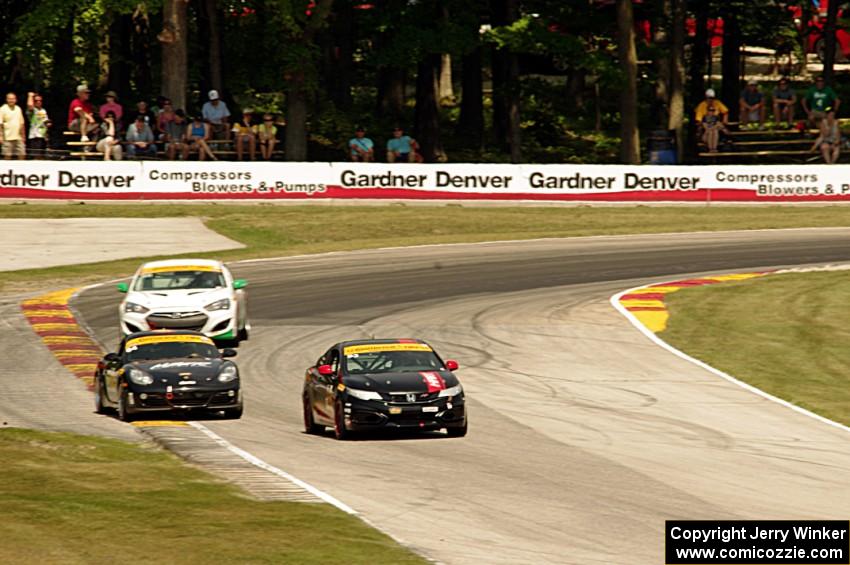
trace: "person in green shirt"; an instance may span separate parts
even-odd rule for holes
[[[814,125],[818,125],[830,113],[836,115],[841,102],[834,90],[825,84],[825,80],[822,76],[818,76],[815,80],[815,84],[807,91],[802,103],[804,110],[808,117],[809,122]]]

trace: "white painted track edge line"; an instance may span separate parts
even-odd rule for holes
[[[815,413],[790,402],[775,396],[763,390],[738,379],[733,376],[691,356],[672,346],[660,338],[645,326],[619,302],[621,297],[634,291],[649,286],[660,285],[670,281],[659,281],[659,282],[643,284],[617,293],[610,298],[611,305],[620,313],[639,331],[652,342],[672,354],[756,395],[822,423],[846,432],[850,433],[850,427]]]

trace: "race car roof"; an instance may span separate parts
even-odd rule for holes
[[[409,338],[396,338],[392,339],[365,339],[345,341],[340,343],[341,346],[369,345],[376,344],[389,344],[410,343],[423,344],[428,345],[425,341],[419,339]]]
[[[223,266],[220,261],[205,259],[197,259],[186,258],[182,259],[174,259],[155,261],[144,263],[139,270],[143,272],[162,269],[174,269],[196,267],[200,267],[212,270],[221,270]]]

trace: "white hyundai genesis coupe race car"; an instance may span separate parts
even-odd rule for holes
[[[118,284],[118,290],[127,294],[119,308],[120,329],[124,336],[141,331],[164,329],[192,330],[201,332],[216,341],[220,347],[231,347],[248,338],[250,327],[247,316],[244,288],[247,284],[245,280],[233,278],[228,268],[218,261],[199,259],[179,259],[150,262],[143,264],[134,275],[131,282]]]

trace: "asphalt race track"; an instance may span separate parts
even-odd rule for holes
[[[850,503],[850,435],[754,395],[662,350],[633,328],[607,301],[614,292],[665,277],[850,260],[850,228],[564,239],[355,252],[231,265],[236,276],[249,279],[249,306],[254,330],[238,356],[246,397],[245,417],[238,421],[205,421],[205,425],[240,447],[339,498],[384,529],[441,562],[463,564],[574,563],[662,563],[664,519],[845,519]],[[470,412],[470,432],[467,438],[374,436],[346,443],[302,433],[300,393],[304,369],[336,340],[374,335],[380,337],[418,336],[430,341],[444,357],[459,359]],[[116,344],[118,293],[110,286],[85,291],[73,304],[103,342]]]

